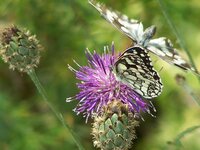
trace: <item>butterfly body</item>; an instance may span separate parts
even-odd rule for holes
[[[145,49],[147,51],[152,53],[161,58],[161,59],[186,71],[191,71],[199,75],[200,75],[192,66],[179,55],[177,49],[174,48],[173,45],[170,40],[164,37],[153,39],[153,37],[156,31],[156,27],[155,26],[151,26],[145,29],[144,31],[143,26],[143,25],[140,21],[132,19],[129,19],[127,16],[120,13],[116,11],[112,11],[112,10],[107,8],[105,5],[99,3],[94,0],[89,0],[89,3],[98,10],[103,17],[110,23],[119,30],[130,38],[131,38],[134,44],[139,45]]]
[[[139,94],[145,98],[149,99],[154,98],[160,95],[162,90],[162,83],[160,78],[158,74],[154,69],[149,55],[147,54],[150,52],[154,54],[170,64],[174,65],[185,71],[191,71],[199,75],[200,75],[193,67],[179,55],[177,49],[174,48],[170,40],[164,37],[157,38],[153,38],[156,32],[156,27],[153,25],[149,27],[144,30],[143,25],[140,21],[128,18],[127,16],[120,13],[107,8],[104,4],[100,4],[94,0],[89,0],[90,4],[99,11],[99,12],[106,20],[120,31],[130,38],[133,42],[133,46],[127,49],[117,60],[112,67],[112,71],[116,79],[130,87]]]

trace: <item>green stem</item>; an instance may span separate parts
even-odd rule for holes
[[[59,120],[63,125],[68,132],[70,132],[70,134],[71,134],[74,141],[79,149],[80,150],[84,150],[84,149],[79,140],[78,139],[77,135],[74,132],[69,126],[69,125],[65,123],[64,119],[62,114],[58,112],[55,108],[48,100],[47,95],[44,88],[43,87],[40,82],[36,74],[34,69],[27,72],[27,74],[28,74],[35,85],[37,89],[41,95],[43,99],[47,104]]]
[[[191,133],[198,129],[200,129],[200,125],[196,125],[198,126],[193,126],[188,128],[176,136],[174,140],[170,141],[169,141],[166,143],[168,144],[161,148],[164,150],[169,150],[173,149],[180,150],[184,149],[184,143],[181,142],[182,138],[186,137],[188,134],[193,134]]]
[[[189,133],[196,131],[194,130],[200,129],[200,125],[196,125],[198,126],[193,126],[188,128],[184,131],[177,135],[177,136],[174,141],[176,143],[179,141],[188,134],[191,134]]]
[[[189,59],[192,66],[195,70],[197,72],[198,72],[197,68],[195,64],[191,54],[188,49],[182,37],[175,26],[171,18],[172,17],[170,17],[165,5],[164,6],[163,0],[158,0],[160,6],[163,14],[167,21],[167,22],[175,35],[181,48],[185,51]],[[199,81],[200,83],[200,77],[197,77]]]

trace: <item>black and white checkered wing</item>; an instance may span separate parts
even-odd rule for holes
[[[187,71],[192,71],[199,75],[200,75],[190,64],[179,55],[177,51],[173,46],[170,40],[164,37],[160,37],[162,38],[152,39],[150,40],[145,48],[161,58],[167,62],[180,68]]]
[[[126,34],[129,37],[136,43],[142,38],[143,32],[143,27],[142,23],[136,20],[130,19],[127,16],[120,13],[116,11],[113,11],[109,9],[103,4],[101,4],[97,2],[94,0],[89,0],[89,2],[93,7],[97,9],[102,16],[110,23],[122,32]]]
[[[160,78],[158,74],[154,69],[151,63],[151,60],[146,50],[145,51],[142,47],[136,46],[135,46],[126,50],[119,58],[115,63],[113,68],[113,72],[117,80],[120,81],[133,89],[139,94],[145,98],[149,99],[152,98],[156,97],[161,94],[162,88],[162,83]]]

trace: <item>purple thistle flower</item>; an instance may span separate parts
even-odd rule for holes
[[[138,94],[132,89],[126,85],[116,80],[114,75],[111,70],[112,67],[119,56],[120,55],[115,55],[114,50],[114,45],[111,46],[112,51],[110,54],[108,47],[104,47],[104,54],[100,55],[95,52],[92,55],[87,49],[86,54],[88,61],[88,66],[81,66],[74,61],[79,67],[79,70],[76,70],[69,65],[69,69],[75,73],[77,79],[81,81],[80,83],[77,83],[77,87],[81,90],[78,94],[73,97],[67,98],[67,103],[75,99],[79,101],[78,106],[73,110],[78,114],[83,113],[83,116],[86,117],[86,122],[90,116],[94,113],[100,113],[103,106],[107,105],[108,102],[114,100],[119,100],[124,103],[128,105],[130,110],[136,114],[134,115],[138,115],[141,111],[150,113],[149,107],[154,107],[150,101],[146,101]]]

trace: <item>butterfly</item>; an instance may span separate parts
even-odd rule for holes
[[[152,39],[156,32],[156,27],[153,25],[149,27],[144,30],[143,25],[140,21],[132,19],[129,19],[127,16],[120,13],[116,11],[109,10],[105,5],[99,3],[94,0],[89,0],[89,3],[100,12],[101,15],[110,23],[130,38],[132,39],[134,45],[137,45],[142,47],[149,52],[149,51],[156,55],[165,61],[182,69],[186,71],[191,71],[197,74],[198,75],[200,75],[200,73],[196,71],[193,67],[178,54],[177,49],[174,48],[173,45],[170,40],[165,37],[155,38],[157,39]]]
[[[114,66],[112,69],[112,71],[118,81],[120,81],[126,85],[130,87],[136,92],[142,96],[147,99],[156,97],[161,94],[163,85],[162,84],[161,80],[158,74],[154,69],[152,65],[152,62],[148,53],[143,47],[138,46],[134,46],[129,48],[122,54],[120,56],[114,64]]]

